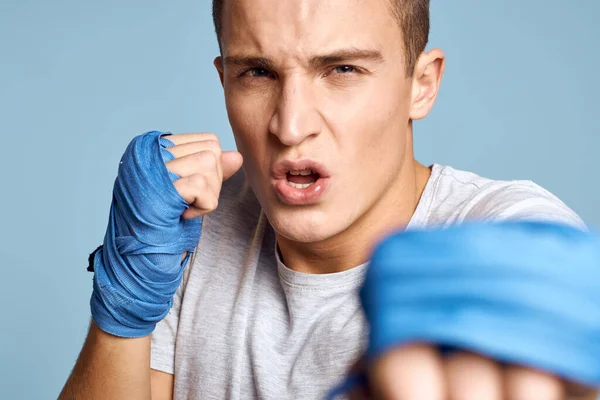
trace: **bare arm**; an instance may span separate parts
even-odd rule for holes
[[[173,394],[174,382],[173,375],[160,371],[155,370],[151,370],[151,384],[152,400],[173,400]]]
[[[134,400],[171,400],[173,396],[173,376],[157,371],[152,371],[150,367],[151,345],[150,335],[140,338],[121,338],[102,331],[93,321],[90,326],[90,330],[75,366],[58,399],[63,400],[95,399]],[[241,154],[233,151],[223,153],[216,135],[208,133],[194,134],[168,135],[169,140],[174,144],[166,149],[175,157],[165,163],[167,170],[180,177],[172,182],[180,195],[190,206],[181,212],[184,219],[191,219],[206,215],[216,209],[222,182],[233,175],[241,168],[243,160]],[[127,169],[140,167],[135,158],[130,156],[127,150],[124,157],[127,162],[121,167]],[[131,318],[140,323],[147,323],[147,310],[137,311]],[[154,289],[163,287],[162,277],[158,276],[152,271],[151,285]],[[113,271],[131,273],[130,265],[118,264],[110,266]],[[114,327],[113,321],[108,321],[107,325],[101,324],[106,330],[115,332]],[[150,321],[141,332],[147,332],[154,321]],[[156,137],[157,132],[147,132],[146,137]],[[106,308],[104,303],[93,303],[100,308]],[[162,296],[173,294],[170,287]],[[168,304],[163,300],[158,304],[164,308]],[[131,298],[132,294],[123,292],[124,297]],[[167,282],[172,282],[172,276],[166,275]],[[124,290],[119,283],[114,290]],[[154,148],[145,148],[147,152]],[[106,309],[103,312],[115,312]],[[195,239],[199,239],[199,231]],[[92,315],[96,308],[92,307]],[[153,308],[150,313],[156,313]]]
[[[132,400],[172,400],[173,380],[172,375],[150,370],[150,336],[134,339],[117,337],[104,332],[92,322],[87,338],[75,366],[57,400],[99,399]]]

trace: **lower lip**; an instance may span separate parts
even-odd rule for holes
[[[303,189],[299,188],[295,188],[289,185],[287,179],[283,178],[284,179],[278,179],[273,181],[273,185],[280,200],[287,205],[312,205],[318,203],[323,196],[329,184],[329,178],[320,178],[310,186]]]

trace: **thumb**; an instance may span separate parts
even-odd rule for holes
[[[235,151],[226,151],[221,154],[221,162],[223,174],[223,179],[224,181],[228,179],[232,176],[241,168],[243,161],[243,157],[239,152]]]

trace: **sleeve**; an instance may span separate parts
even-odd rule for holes
[[[510,184],[494,188],[484,195],[469,212],[468,218],[491,221],[526,220],[543,221],[561,223],[582,229],[587,230],[586,225],[578,215],[557,197],[545,189],[530,181],[516,181]]]
[[[190,257],[183,276],[182,281],[173,298],[173,305],[166,317],[157,324],[155,329],[151,335],[151,369],[160,371],[174,375],[175,348],[182,301],[184,296],[185,288],[191,265],[192,265],[196,252]]]

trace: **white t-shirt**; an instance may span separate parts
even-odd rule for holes
[[[224,184],[217,210],[204,218],[200,242],[186,271],[170,312],[153,333],[151,368],[175,375],[174,399],[323,399],[327,392],[344,378],[350,365],[356,361],[365,349],[368,331],[358,297],[367,264],[339,273],[321,275],[301,273],[291,270],[281,263],[275,250],[275,234],[241,171]],[[445,226],[469,220],[547,220],[585,227],[580,218],[554,195],[530,181],[493,181],[474,174],[435,164],[431,175],[408,227]]]

